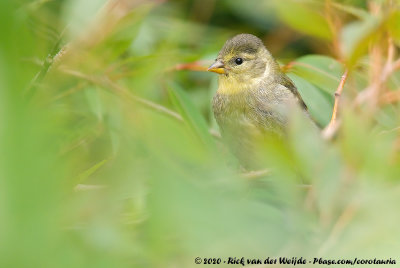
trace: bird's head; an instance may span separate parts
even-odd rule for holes
[[[232,78],[240,82],[250,81],[250,79],[261,78],[272,71],[275,71],[280,68],[269,52],[258,37],[250,34],[239,34],[228,40],[220,51],[216,60],[208,69],[208,71],[215,72],[226,78]]]

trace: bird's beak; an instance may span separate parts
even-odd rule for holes
[[[207,70],[207,71],[214,72],[220,74],[225,74],[224,63],[220,60],[216,60]]]

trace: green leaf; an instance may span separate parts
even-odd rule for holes
[[[88,88],[84,91],[85,93],[86,98],[88,102],[89,107],[91,111],[97,118],[100,122],[102,120],[103,112],[102,103],[100,98],[98,89],[96,88],[90,87],[92,88]]]
[[[194,105],[183,89],[178,85],[174,83],[170,83],[168,86],[168,90],[171,100],[176,108],[178,109],[182,116],[203,143],[213,148],[214,146],[214,141],[210,134],[209,135],[208,127],[207,123],[201,114]]]
[[[332,58],[326,56],[316,55],[307,55],[299,58],[295,61],[291,70],[293,73],[305,79],[309,82],[315,85],[330,94],[333,94],[340,82],[341,77],[344,71],[343,66],[337,61]]]
[[[289,1],[274,1],[275,7],[278,13],[278,16],[287,24],[294,29],[305,34],[306,34],[326,40],[332,40],[332,33],[330,29],[329,25],[323,16],[317,11],[315,7],[307,7],[306,3],[299,3],[293,0]]]
[[[341,3],[335,2],[331,2],[332,6],[334,7],[338,10],[340,10],[357,17],[360,19],[369,19],[371,15],[365,10],[357,7],[356,6],[352,6]]]
[[[395,11],[390,17],[390,18],[387,23],[387,27],[388,27],[390,32],[394,39],[396,39],[397,42],[400,42],[400,11]]]
[[[288,140],[291,145],[291,154],[297,164],[297,169],[302,175],[302,180],[304,180],[308,183],[313,182],[316,175],[320,180],[324,169],[321,169],[321,159],[327,158],[327,149],[326,145],[323,141],[320,131],[309,119],[305,117],[303,113],[292,113],[289,123]],[[304,90],[304,85],[299,84]],[[314,108],[314,105],[310,105],[310,108]],[[318,100],[314,98],[314,102]],[[319,156],[317,160],[315,156]]]
[[[347,60],[349,66],[354,65],[359,58],[364,55],[367,50],[371,40],[379,34],[381,26],[383,21],[381,18],[373,17],[371,15],[370,19],[361,21],[357,21],[347,24],[342,30],[340,38],[341,50]]]
[[[310,113],[312,118],[319,124],[323,126],[327,125],[331,117],[332,109],[333,108],[332,104],[323,93],[321,90],[314,86],[310,83],[302,78],[294,74],[287,74],[293,81],[298,89],[298,90],[304,101],[308,107]]]
[[[78,185],[80,183],[81,183],[84,181],[93,174],[100,168],[109,161],[109,159],[105,159],[97,163],[91,167],[86,170],[82,172],[78,175],[76,180]]]
[[[63,17],[65,22],[68,27],[69,33],[74,37],[76,37],[83,33],[87,28],[94,20],[96,16],[101,8],[107,1],[105,0],[81,1],[79,0],[71,0],[66,2],[64,8]]]
[[[273,2],[269,1],[225,1],[225,3],[230,10],[234,13],[234,15],[240,18],[244,21],[253,25],[257,28],[261,28],[267,30],[271,30],[271,24],[276,23],[276,18],[275,13],[273,7]]]

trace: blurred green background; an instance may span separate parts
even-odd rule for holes
[[[400,1],[390,0],[296,0],[255,0],[245,1],[223,0],[88,0],[47,0],[25,1],[1,0],[0,9],[0,267],[196,267],[194,258],[264,258],[276,256],[312,258],[398,258],[400,239],[398,205],[400,201],[400,65],[398,49],[400,42]],[[326,141],[294,116],[287,144],[271,144],[265,154],[265,166],[270,172],[244,173],[218,137],[218,129],[211,112],[210,101],[217,88],[217,75],[201,71],[211,63],[226,40],[236,34],[245,32],[259,36],[297,86],[318,126],[325,127],[331,118],[335,91],[345,69],[350,70],[340,103],[340,128],[334,140]]]

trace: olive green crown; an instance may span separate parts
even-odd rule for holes
[[[228,40],[224,45],[219,54],[219,56],[224,56],[228,54],[236,54],[241,53],[256,54],[258,50],[264,46],[261,40],[257,37],[251,34],[239,34]]]

